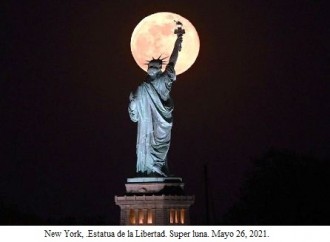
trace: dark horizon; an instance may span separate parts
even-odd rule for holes
[[[127,109],[129,95],[144,79],[146,75],[136,64],[130,52],[130,36],[137,23],[146,16],[156,12],[167,11],[179,14],[191,21],[198,31],[201,43],[200,53],[194,65],[186,72],[178,76],[171,95],[174,100],[174,122],[169,158],[170,170],[177,176],[183,177],[187,193],[196,195],[196,202],[191,208],[192,224],[206,224],[203,169],[207,163],[209,171],[209,188],[215,218],[219,219],[240,200],[240,190],[250,170],[254,168],[254,161],[272,149],[290,151],[312,156],[320,160],[330,160],[329,69],[326,61],[329,57],[329,21],[328,12],[324,1],[279,1],[272,3],[261,1],[222,1],[215,4],[210,1],[193,1],[188,5],[183,2],[125,1],[114,3],[99,1],[72,1],[60,4],[41,0],[39,3],[6,2],[4,10],[4,70],[0,86],[1,106],[0,201],[26,214],[30,214],[45,221],[67,218],[106,218],[109,224],[119,223],[119,208],[114,205],[114,196],[124,194],[125,179],[134,176],[135,166],[136,125],[130,121]]]

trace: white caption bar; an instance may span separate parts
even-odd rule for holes
[[[10,242],[13,241],[53,242],[60,241],[120,241],[131,242],[144,241],[142,242],[154,241],[179,242],[186,242],[201,241],[210,242],[214,241],[247,242],[274,242],[283,241],[308,242],[312,241],[323,242],[330,242],[330,226],[2,226],[0,229],[0,241]]]

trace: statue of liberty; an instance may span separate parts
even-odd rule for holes
[[[164,71],[161,70],[164,63],[164,58],[153,59],[148,62],[147,76],[145,80],[137,89],[134,93],[130,93],[129,100],[130,100],[128,109],[131,120],[138,123],[137,142],[136,148],[137,158],[136,172],[138,176],[155,176],[168,177],[169,171],[167,161],[167,157],[170,145],[173,120],[172,116],[173,104],[170,94],[173,82],[176,80],[175,65],[177,61],[179,51],[181,50],[182,36],[185,30],[179,29],[182,31],[176,32],[177,36],[172,53]]]

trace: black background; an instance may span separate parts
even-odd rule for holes
[[[134,28],[141,19],[150,14],[162,11],[175,12],[190,20],[198,31],[201,43],[200,53],[193,67],[178,77],[172,92],[175,105],[171,147],[169,156],[170,168],[175,175],[183,177],[187,193],[196,195],[196,202],[191,211],[193,224],[206,224],[204,177],[203,169],[207,163],[209,174],[209,190],[213,205],[212,212],[214,217],[220,218],[239,198],[241,184],[251,165],[251,161],[271,148],[284,149],[311,154],[322,159],[330,156],[329,91],[329,12],[324,1],[254,1],[40,1],[27,2],[10,1],[2,7],[3,28],[1,40],[3,48],[2,58],[4,70],[0,81],[1,119],[1,139],[0,198],[5,205],[23,213],[39,217],[45,221],[64,219],[105,218],[107,224],[117,224],[119,220],[119,208],[114,205],[114,195],[123,195],[125,179],[135,175],[135,159],[136,125],[130,121],[127,110],[129,93],[143,81],[146,75],[136,64],[130,52],[130,37]]]

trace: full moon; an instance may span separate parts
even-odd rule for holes
[[[160,12],[148,16],[141,20],[135,28],[132,34],[130,43],[132,55],[139,67],[146,71],[147,67],[146,63],[153,58],[157,58],[161,55],[162,57],[168,57],[165,61],[169,58],[172,52],[177,35],[173,33],[177,25],[174,21],[180,21],[183,25],[183,29],[185,29],[185,33],[183,36],[182,48],[175,67],[177,76],[190,68],[195,61],[199,53],[200,43],[197,31],[190,21],[183,17],[177,14],[169,12]]]

